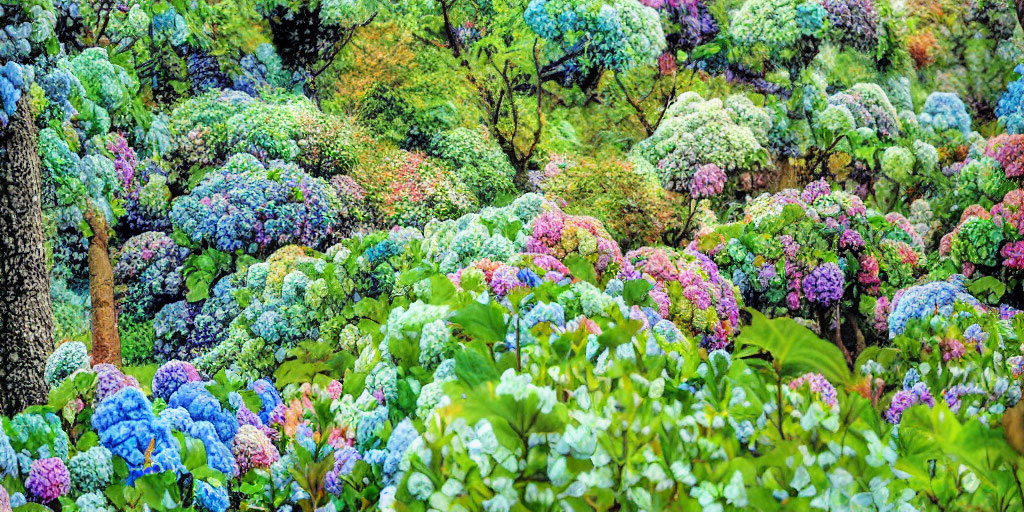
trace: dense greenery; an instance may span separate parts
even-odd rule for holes
[[[40,372],[49,400],[0,420],[0,512],[212,511],[894,510],[1024,510],[1024,201],[1024,34],[1013,2],[926,0],[411,0],[394,4],[367,0],[24,0],[0,4],[0,135],[25,105],[38,132],[46,261],[52,300],[55,348]],[[121,366],[96,359],[98,295],[99,286],[113,286]],[[109,235],[112,284],[97,281],[96,240]]]

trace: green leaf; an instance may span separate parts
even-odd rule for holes
[[[783,375],[796,376],[809,372],[819,372],[836,385],[850,383],[851,375],[840,349],[833,344],[821,339],[808,329],[790,318],[778,318],[770,320],[757,310],[746,308],[752,316],[751,325],[744,327],[736,341],[737,346],[745,345],[753,345],[769,352],[782,369]]]
[[[21,506],[13,508],[13,512],[52,512],[50,508],[38,503],[27,503]]]
[[[596,285],[598,282],[598,277],[593,265],[588,260],[577,254],[572,254],[565,259],[564,264],[576,278]]]
[[[449,320],[453,323],[460,325],[465,332],[473,338],[488,343],[494,343],[505,339],[507,327],[505,321],[503,308],[493,303],[483,304],[475,301],[455,312]]]
[[[1006,284],[999,279],[993,276],[984,276],[970,283],[968,286],[969,291],[974,295],[991,304],[997,303],[1006,291]]]
[[[648,293],[653,287],[646,279],[636,279],[625,282],[623,290],[623,298],[628,306],[638,305],[642,306],[646,304],[650,298]]]
[[[494,364],[489,357],[470,347],[467,347],[455,354],[455,372],[459,379],[466,383],[469,387],[474,388],[486,382],[497,380],[500,376]]]
[[[428,302],[432,305],[441,305],[448,304],[451,299],[455,296],[456,290],[450,279],[443,275],[438,274],[430,277],[431,287],[431,292]]]

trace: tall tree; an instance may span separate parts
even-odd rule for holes
[[[47,388],[43,377],[45,361],[53,348],[53,317],[49,286],[49,276],[45,260],[41,202],[41,165],[38,153],[38,133],[31,116],[28,95],[23,95],[17,104],[17,112],[0,134],[0,364],[0,414],[11,415],[30,405],[46,402]]]
[[[91,206],[84,216],[91,229],[92,235],[89,240],[88,261],[90,280],[92,351],[92,364],[107,363],[121,366],[121,352],[114,296],[114,282],[108,247],[109,237],[109,228],[102,213],[96,213]]]

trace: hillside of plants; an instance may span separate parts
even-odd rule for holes
[[[1024,4],[1016,0],[27,0],[0,0],[0,512],[152,512],[1019,511],[1024,510],[1024,129]]]

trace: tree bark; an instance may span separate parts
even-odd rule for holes
[[[49,274],[45,259],[41,203],[41,165],[38,154],[38,132],[32,120],[27,95],[23,95],[17,106],[17,111],[6,128],[0,131],[0,414],[12,415],[31,405],[43,403],[47,400],[48,390],[43,376],[46,359],[53,349],[53,317],[49,286]]]
[[[114,298],[114,286],[113,273],[108,250],[109,235],[106,221],[101,213],[96,213],[91,207],[84,216],[94,234],[89,240],[88,261],[90,280],[92,351],[92,364],[108,363],[121,367],[121,351]]]

